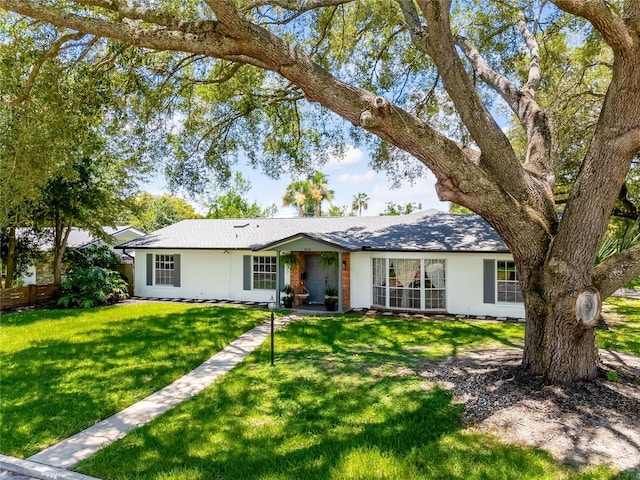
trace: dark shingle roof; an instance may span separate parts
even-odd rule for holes
[[[185,220],[124,244],[119,247],[129,249],[262,249],[285,239],[303,235],[349,251],[363,250],[414,251],[508,252],[507,247],[494,230],[478,215],[458,215],[432,211],[426,211],[404,216],[293,218],[224,219]]]

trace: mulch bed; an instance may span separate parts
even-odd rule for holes
[[[469,353],[450,358],[442,362],[427,362],[418,367],[417,372],[429,385],[437,384],[454,392],[454,400],[464,404],[463,420],[466,427],[492,434],[503,441],[548,450],[557,460],[578,466],[600,464],[609,464],[623,471],[635,471],[640,479],[640,358],[613,352],[601,351],[602,377],[592,382],[582,382],[560,386],[546,384],[541,378],[530,375],[520,367],[522,350],[510,348]],[[605,371],[616,371],[619,378],[614,382],[606,379]]]

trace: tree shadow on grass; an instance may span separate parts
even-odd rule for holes
[[[456,355],[460,350],[491,342],[507,346],[522,347],[513,341],[515,331],[521,334],[523,330],[520,325],[487,323],[483,324],[457,321],[408,321],[389,318],[365,318],[365,319],[346,321],[339,319],[321,319],[310,322],[300,322],[290,325],[290,331],[296,335],[296,343],[288,349],[297,348],[304,353],[315,350],[331,351],[335,353],[350,353],[357,356],[370,355],[377,357],[382,355],[387,358],[405,363],[425,358],[440,359],[450,355]]]
[[[176,420],[168,426],[156,421],[105,451],[99,453],[79,470],[109,478],[157,478],[169,471],[181,471],[190,478],[262,478],[272,475],[276,478],[328,478],[344,456],[355,450],[386,452],[395,456],[405,456],[417,445],[426,445],[458,427],[459,409],[450,405],[450,393],[441,390],[425,393],[415,388],[379,379],[351,389],[336,388],[330,377],[309,371],[297,379],[278,374],[276,366],[274,377],[263,380],[269,383],[268,391],[264,391],[255,381],[249,368],[235,371],[231,382],[223,381],[204,396],[169,413]],[[393,391],[405,387],[404,394]]]
[[[86,314],[87,310],[73,309],[37,309],[27,311],[4,313],[0,316],[0,324],[2,327],[23,326],[27,326],[37,322],[55,320],[78,317]]]
[[[139,316],[87,329],[68,340],[57,339],[37,340],[37,334],[27,348],[2,355],[2,369],[0,379],[3,388],[0,400],[2,419],[0,427],[0,452],[10,455],[26,457],[38,452],[43,448],[80,431],[142,399],[183,375],[223,348],[230,342],[263,320],[245,311],[234,308],[206,308],[194,307],[175,313]]]
[[[269,351],[266,344],[222,379],[199,395],[99,453],[78,467],[82,472],[108,479],[245,479],[276,478],[280,479],[409,478],[469,479],[504,478],[555,478],[566,473],[546,452],[503,445],[485,435],[461,433],[461,405],[452,403],[452,393],[437,387],[426,387],[422,378],[405,368],[412,362],[403,343],[382,334],[389,325],[366,322],[367,332],[353,331],[354,325],[324,322],[291,324],[281,335],[276,367],[269,367]],[[466,340],[476,342],[477,332],[472,331]],[[464,337],[455,341],[465,345]]]

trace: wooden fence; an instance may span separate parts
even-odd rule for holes
[[[125,261],[117,266],[116,270],[126,278],[128,283],[128,290],[129,296],[134,296],[134,265],[133,261]]]
[[[18,307],[36,305],[41,304],[54,297],[60,292],[62,286],[55,284],[47,285],[31,285],[23,287],[4,289],[0,289],[0,310],[10,309]]]

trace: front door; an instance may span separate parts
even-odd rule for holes
[[[328,269],[324,269],[320,263],[320,255],[310,255],[306,257],[306,267],[307,275],[306,286],[309,291],[309,303],[324,303],[324,292],[327,285],[338,288],[337,271],[336,267],[331,267]]]

